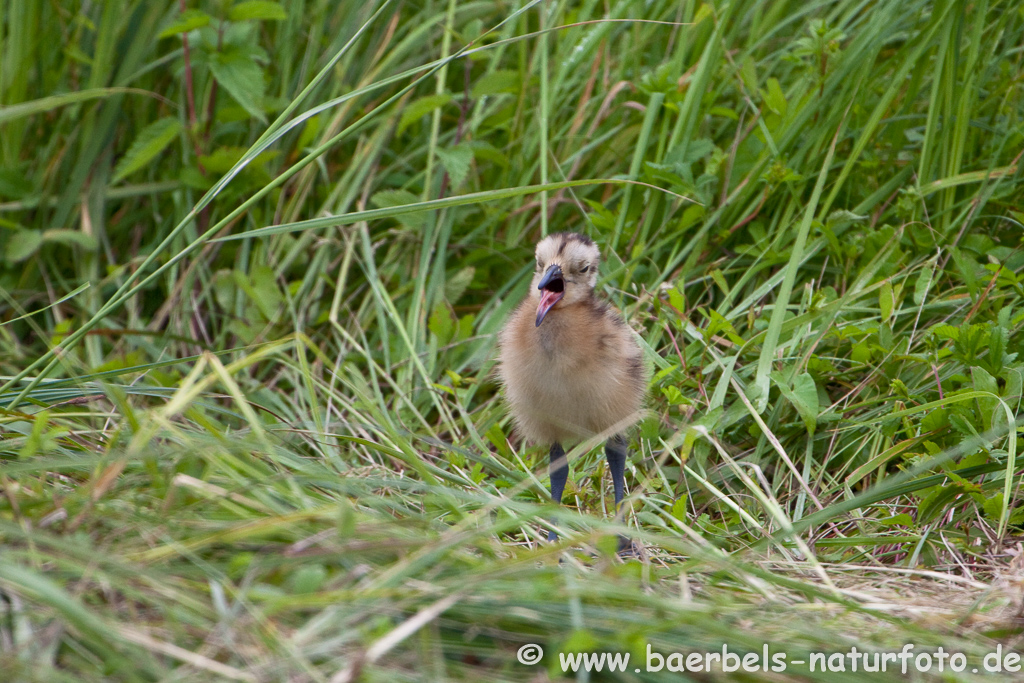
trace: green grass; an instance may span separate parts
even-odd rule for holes
[[[1024,383],[1024,204],[1024,13],[1014,2],[536,2],[190,2],[114,0],[102,3],[9,3],[0,10],[0,652],[0,669],[10,681],[291,680],[676,680],[737,678],[743,674],[632,671],[655,652],[785,652],[790,661],[857,649],[964,652],[969,667],[942,680],[970,680],[987,652],[1020,650],[1021,504],[1018,423]],[[533,242],[548,231],[569,229],[594,236],[606,256],[599,287],[639,332],[653,370],[647,417],[631,434],[626,517],[614,522],[601,449],[576,448],[564,509],[549,504],[545,452],[514,435],[493,374],[496,332],[527,289]],[[798,665],[745,680],[933,680],[940,674],[851,671],[835,674]],[[558,652],[631,652],[627,673],[562,674]],[[613,557],[616,533],[627,533],[644,547],[639,560]],[[520,665],[515,652],[529,642],[546,649],[540,665]],[[541,543],[552,523],[562,532],[560,544]]]

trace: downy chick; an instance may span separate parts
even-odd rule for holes
[[[594,295],[601,252],[591,239],[578,233],[559,232],[542,239],[536,247],[536,270],[528,296],[516,309],[500,334],[499,372],[511,412],[520,434],[532,442],[550,445],[550,484],[552,499],[560,503],[569,471],[562,444],[584,440],[602,432],[610,435],[604,448],[613,482],[616,510],[623,499],[627,448],[622,432],[639,419],[648,379],[640,348],[619,313]],[[628,541],[620,538],[620,550]],[[557,537],[549,532],[549,541]]]

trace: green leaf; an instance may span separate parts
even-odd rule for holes
[[[682,495],[673,505],[671,510],[672,516],[681,521],[686,521],[688,509],[687,506],[687,495]]]
[[[884,323],[890,321],[895,307],[895,302],[893,288],[890,281],[883,282],[879,292],[879,303],[881,311],[881,321]]]
[[[57,243],[69,246],[75,245],[89,251],[95,251],[98,247],[98,242],[94,236],[76,230],[62,229],[50,229],[42,232],[42,238],[44,243]]]
[[[43,242],[42,232],[35,230],[17,230],[10,238],[7,243],[5,258],[9,263],[15,263],[23,261],[29,258],[36,252]]]
[[[261,20],[283,20],[287,19],[287,14],[283,8],[279,3],[266,0],[251,0],[237,4],[231,7],[228,13],[228,18],[232,21]]]
[[[471,92],[473,98],[479,98],[484,96],[505,93],[518,93],[522,86],[522,80],[518,70],[495,70],[481,77],[474,85]]]
[[[916,305],[921,305],[924,301],[927,294],[931,286],[933,275],[933,267],[929,265],[921,269],[915,284],[913,299]]]
[[[962,493],[962,487],[957,485],[949,485],[937,487],[919,503],[918,507],[917,520],[918,525],[926,525],[946,509],[946,505],[951,502]]]
[[[830,212],[826,220],[826,226],[831,230],[836,231],[853,223],[862,222],[868,220],[871,216],[857,214],[847,210],[840,209]]]
[[[265,117],[262,108],[265,87],[263,70],[250,56],[236,51],[216,54],[209,64],[215,79],[251,116],[265,123]]]
[[[351,212],[278,225],[273,225],[229,235],[209,241],[218,242],[281,234],[323,227],[335,227],[363,221],[405,217],[422,212],[457,206],[463,206],[534,194],[545,190],[552,191],[564,188],[612,184],[626,184],[621,179],[613,178],[562,181],[538,185],[510,187],[452,196],[425,201],[407,202],[399,206]]]
[[[677,287],[673,287],[668,290],[669,304],[677,311],[682,314],[686,311],[686,305],[684,295]]]
[[[453,304],[457,303],[468,287],[472,282],[477,270],[472,266],[467,266],[448,278],[445,284],[445,299]]]
[[[812,376],[807,371],[796,377],[792,388],[787,386],[781,373],[774,372],[770,375],[783,395],[796,409],[811,436],[815,434],[819,405],[816,385]]]
[[[178,34],[185,33],[210,25],[212,21],[212,17],[206,13],[196,9],[187,9],[178,16],[173,24],[170,25],[158,34],[158,39],[170,37]]]
[[[476,159],[493,163],[498,165],[503,168],[507,168],[509,164],[508,158],[504,152],[490,144],[479,140],[474,140],[463,143],[470,146]]]
[[[783,92],[778,80],[773,77],[767,80],[767,92],[764,93],[765,101],[771,110],[775,113],[784,116],[787,111],[787,103]]]
[[[17,200],[24,198],[31,194],[34,188],[33,184],[26,176],[26,169],[17,167],[8,167],[4,168],[0,168],[0,197],[6,197]]]
[[[428,321],[428,329],[437,337],[439,342],[443,345],[449,343],[454,336],[456,329],[456,320],[447,303],[443,301],[439,301],[434,307]]]
[[[375,206],[381,208],[391,208],[419,202],[420,198],[406,190],[384,190],[374,194],[371,198],[371,203]],[[395,217],[402,225],[414,229],[423,227],[426,222],[426,215],[422,213],[412,213]]]
[[[139,133],[117,165],[111,183],[117,183],[129,175],[143,168],[158,156],[180,133],[182,129],[180,121],[174,117],[166,117],[157,120],[147,126]]]
[[[936,408],[922,418],[920,424],[922,430],[929,432],[939,430],[949,426],[949,410],[946,408]]]
[[[909,527],[915,527],[914,522],[911,516],[907,513],[901,513],[890,517],[878,520],[878,523],[885,526],[901,525]]]
[[[662,393],[671,405],[692,405],[692,401],[684,396],[680,390],[675,386],[666,386],[661,389]]]
[[[660,430],[660,420],[656,417],[648,417],[641,421],[640,426],[640,437],[647,439],[655,439],[659,436]]]
[[[461,144],[451,148],[440,148],[436,149],[437,155],[449,176],[452,188],[456,188],[460,186],[468,173],[473,159],[473,151],[467,144]]]
[[[736,121],[740,120],[738,114],[732,109],[726,107],[718,106],[717,107],[713,107],[708,111],[708,115],[713,116],[721,116]]]
[[[469,339],[473,334],[475,326],[476,318],[475,314],[470,313],[465,315],[458,319],[458,322],[456,334],[456,339],[461,340]]]
[[[66,94],[47,97],[8,106],[0,106],[0,124],[35,114],[50,111],[57,108],[95,99],[104,98],[119,94],[130,93],[139,94],[138,90],[126,88],[96,88]]]
[[[427,114],[447,104],[453,100],[451,94],[436,94],[419,98],[410,102],[403,110],[398,126],[397,133],[399,136],[411,125]]]
[[[560,651],[565,652],[587,652],[593,650],[599,646],[599,642],[595,636],[589,631],[584,629],[577,629],[570,632],[560,647]]]
[[[958,341],[961,329],[948,324],[940,324],[931,328],[930,331],[933,335],[939,339]]]
[[[983,504],[983,509],[985,516],[992,520],[1000,520],[1004,506],[1004,498],[1002,493],[998,493],[987,499],[986,498]]]
[[[327,570],[322,564],[307,564],[298,568],[290,578],[290,582],[293,590],[296,594],[309,594],[317,592],[321,587],[327,577]]]
[[[861,343],[854,344],[851,349],[851,360],[857,363],[865,363],[869,362],[874,354],[871,345],[866,342],[859,342]]]
[[[716,268],[717,269],[712,270],[710,274],[713,280],[719,287],[726,296],[728,296],[730,292],[730,288],[722,271]]]
[[[252,268],[249,278],[252,288],[250,295],[264,317],[269,321],[275,320],[281,307],[284,303],[285,299],[278,285],[273,268],[266,265],[258,265]]]
[[[500,424],[496,422],[486,431],[485,436],[488,440],[503,457],[511,457],[511,451],[506,436],[502,430]]]
[[[976,273],[977,265],[973,258],[965,254],[959,249],[955,247],[951,247],[950,251],[954,262],[962,277],[973,300],[979,292],[979,286]]]

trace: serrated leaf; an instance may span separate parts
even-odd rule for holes
[[[960,329],[948,324],[940,324],[931,328],[930,331],[933,335],[940,339],[957,341],[959,339]]]
[[[238,4],[231,7],[228,13],[228,17],[232,21],[261,20],[283,20],[287,19],[287,15],[283,7],[276,2],[272,2],[268,0],[250,0]]]
[[[411,125],[427,114],[447,104],[453,100],[451,94],[436,94],[419,98],[411,102],[403,109],[396,134],[400,135]]]
[[[111,182],[116,183],[133,173],[143,168],[156,158],[180,134],[182,127],[180,121],[174,117],[166,117],[157,120],[147,126],[139,133],[117,165]]]
[[[675,386],[662,387],[662,393],[671,405],[692,405],[692,401],[684,396],[680,390]]]
[[[188,9],[181,13],[173,23],[158,34],[158,39],[169,37],[182,33],[186,33],[209,25],[212,21],[212,17],[204,12],[194,9]]]
[[[24,261],[33,255],[41,245],[43,241],[41,232],[36,230],[18,230],[8,239],[5,258],[8,262],[13,263]]]
[[[216,81],[252,116],[265,123],[265,118],[262,106],[265,87],[263,70],[250,56],[237,52],[218,53],[209,65]]]
[[[971,423],[961,415],[955,413],[951,413],[948,418],[950,425],[960,434],[967,437],[976,437],[979,435]]]
[[[674,503],[671,510],[673,517],[684,522],[687,518],[687,496],[683,495]]]
[[[436,149],[437,155],[448,174],[453,188],[458,188],[462,183],[469,171],[473,158],[473,150],[467,145],[461,144],[451,148],[440,148]]]
[[[1004,498],[1002,493],[998,493],[993,496],[985,500],[982,507],[986,517],[992,520],[999,520],[1001,517],[1004,504]]]

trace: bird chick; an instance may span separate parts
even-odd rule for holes
[[[559,232],[542,239],[536,247],[536,268],[529,294],[512,315],[500,334],[499,373],[514,422],[522,435],[531,442],[550,445],[550,485],[553,501],[560,503],[569,471],[562,444],[583,440],[602,433],[610,434],[604,448],[613,482],[616,510],[623,499],[626,444],[622,432],[638,420],[648,381],[641,350],[620,314],[594,295],[601,252],[591,239],[578,233]],[[620,551],[628,541],[620,538]],[[551,531],[549,541],[557,537]]]

